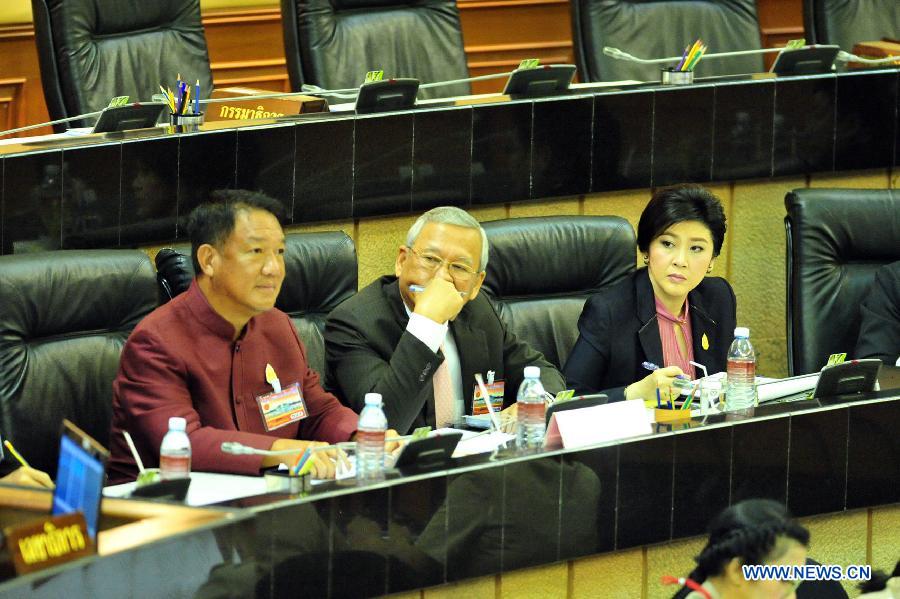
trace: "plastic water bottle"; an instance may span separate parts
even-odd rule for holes
[[[545,416],[544,389],[540,380],[540,367],[530,366],[524,369],[524,379],[519,388],[517,396],[517,446],[522,449],[537,449],[542,448],[545,431]]]
[[[754,350],[750,342],[750,330],[745,327],[737,327],[734,332],[735,338],[730,347],[727,357],[727,382],[725,408],[727,412],[742,412],[747,413],[755,407],[756,403],[755,372],[756,360]]]
[[[382,396],[377,393],[366,393],[365,398],[365,405],[359,417],[357,435],[356,472],[358,481],[375,481],[384,479],[384,451],[385,435],[387,428],[387,420],[382,408]]]
[[[168,421],[169,429],[162,441],[160,449],[160,476],[162,480],[181,478],[186,478],[190,477],[191,461],[191,445],[186,430],[186,420],[181,417],[171,417]]]

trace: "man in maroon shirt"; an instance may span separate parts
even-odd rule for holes
[[[150,314],[134,329],[123,350],[119,371],[113,385],[113,420],[108,471],[111,484],[134,479],[138,471],[121,432],[130,431],[145,466],[157,466],[160,446],[171,416],[185,417],[192,448],[193,470],[253,475],[290,457],[224,454],[220,449],[223,442],[237,442],[260,449],[283,450],[346,441],[355,435],[358,416],[321,387],[318,374],[308,367],[305,350],[287,314],[273,308],[284,278],[284,234],[277,216],[282,209],[276,200],[246,190],[215,193],[217,202],[199,206],[190,215],[188,225],[196,278],[187,291]],[[323,451],[315,454],[314,476],[334,477],[333,462]]]

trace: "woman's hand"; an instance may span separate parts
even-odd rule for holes
[[[625,394],[625,399],[635,399],[640,398],[646,400],[651,400],[656,398],[657,389],[659,389],[660,396],[663,401],[671,400],[678,397],[680,393],[678,389],[673,387],[673,381],[678,375],[683,375],[683,371],[677,366],[668,366],[668,367],[657,369],[641,380],[626,387]]]

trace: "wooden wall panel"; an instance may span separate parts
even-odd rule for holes
[[[276,8],[259,8],[255,9],[221,10],[205,13],[203,19],[209,50],[214,82],[217,87],[242,86],[277,91],[290,91],[290,83],[285,64],[280,9]]]
[[[568,0],[458,0],[464,43],[470,75],[475,76],[512,71],[524,58],[539,58],[542,63],[574,63],[572,44],[570,6]],[[506,81],[500,79],[473,83],[473,93],[499,92]]]
[[[26,81],[21,79],[8,79],[4,80],[0,79],[0,130],[4,130],[14,128],[23,120],[24,108],[24,88]]]
[[[7,113],[12,118],[6,127],[0,120],[0,130],[45,122],[49,120],[41,86],[37,53],[32,24],[0,25],[0,82],[17,81],[16,102],[18,106],[14,111]],[[50,126],[20,134],[20,136],[28,136],[52,133]],[[6,96],[7,91],[0,91],[0,95]]]
[[[473,76],[512,70],[522,59],[535,57],[546,63],[574,63],[569,0],[458,0],[469,69]],[[203,15],[215,84],[220,87],[239,85],[277,91],[289,91],[289,81],[285,66],[280,11],[277,6],[205,10]],[[0,25],[0,81],[17,81],[15,105],[8,103],[0,117],[0,127],[9,120],[15,126],[48,121],[41,87],[33,27],[27,24]],[[803,35],[801,0],[757,0],[760,18],[761,36],[765,46],[776,46]],[[498,92],[504,83],[501,79],[474,83],[474,93]],[[49,127],[22,135],[50,133]]]

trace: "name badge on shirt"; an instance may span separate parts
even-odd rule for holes
[[[256,397],[259,406],[266,431],[272,431],[301,420],[309,415],[298,383],[293,383],[279,392],[275,392],[262,395]]]
[[[504,398],[505,385],[504,381],[500,380],[485,385],[494,411],[498,412],[502,409]],[[488,414],[488,412],[480,389],[476,383],[473,393],[473,415]]]

